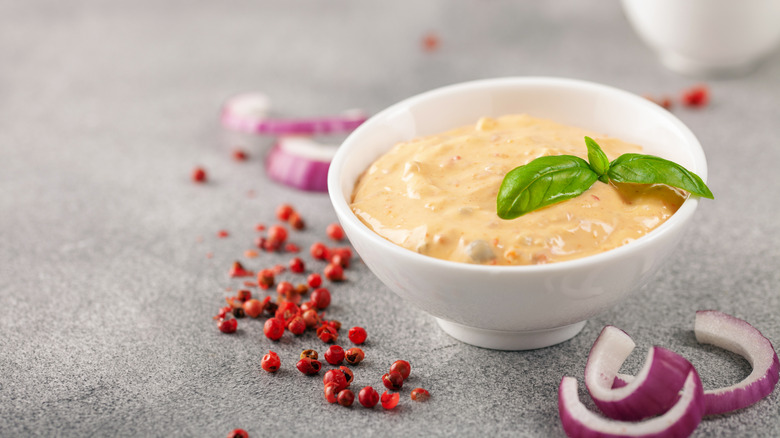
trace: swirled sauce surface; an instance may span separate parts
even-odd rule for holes
[[[600,253],[621,246],[646,234],[668,219],[684,201],[685,193],[664,185],[606,184],[599,181],[579,197],[537,210],[512,220],[499,219],[496,212],[497,191],[506,173],[541,156],[568,154],[587,159],[587,151],[583,138],[587,135],[595,138],[611,161],[624,153],[641,151],[641,147],[580,129],[525,115],[510,115],[497,118],[482,118],[475,125],[462,127],[443,133],[399,143],[372,164],[359,179],[352,195],[351,210],[373,231],[393,243],[428,256],[459,262],[508,265],[522,265],[558,262]]]

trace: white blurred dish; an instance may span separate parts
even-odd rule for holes
[[[737,76],[751,71],[765,58],[775,50],[780,42],[780,1],[776,0],[621,0],[628,19],[641,39],[658,54],[662,63],[669,69],[683,74],[700,77]]]

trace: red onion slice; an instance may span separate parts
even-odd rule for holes
[[[222,124],[227,128],[248,133],[279,135],[306,135],[348,133],[355,129],[367,119],[366,114],[359,110],[351,110],[335,116],[316,118],[269,118],[270,101],[265,95],[258,93],[251,93],[236,96],[228,100],[223,107],[221,117]]]
[[[662,415],[639,422],[629,422],[607,419],[599,416],[585,407],[580,400],[578,395],[577,380],[572,377],[563,377],[559,387],[559,413],[564,430],[569,437],[687,437],[693,432],[700,422],[704,412],[704,398],[701,382],[695,370],[691,365],[684,384],[681,395],[675,404]]]
[[[635,346],[630,337],[623,331],[613,326],[605,326],[591,349],[585,371],[585,384],[597,407],[609,418],[627,421],[636,421],[666,412],[677,400],[679,392],[692,366],[686,359],[675,353],[662,347],[654,346],[649,350],[644,365],[632,382],[619,388],[615,388],[614,382],[618,371]]]
[[[714,415],[726,413],[752,405],[772,393],[780,377],[780,363],[771,342],[749,323],[719,311],[697,311],[694,326],[696,338],[699,343],[710,344],[727,350],[746,358],[753,368],[751,374],[740,382],[730,386],[705,391],[705,415]],[[617,388],[627,385],[635,380],[634,376],[618,373],[611,387]]]
[[[694,328],[696,338],[699,343],[714,345],[744,357],[753,367],[751,374],[739,383],[726,387],[705,391],[706,415],[713,415],[725,413],[752,405],[772,393],[778,381],[780,366],[777,355],[770,341],[749,323],[719,311],[707,310],[696,312]]]
[[[270,150],[266,160],[266,171],[270,178],[289,186],[303,190],[327,192],[327,175],[330,163],[338,146],[321,144],[307,137],[288,136],[280,138],[274,147]]]
[[[270,99],[265,95],[261,93],[248,93],[235,96],[229,99],[223,106],[221,117],[221,121],[224,127],[245,132],[254,132],[254,127],[263,120],[267,119],[271,106]]]

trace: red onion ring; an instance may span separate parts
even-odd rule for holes
[[[561,381],[559,388],[559,413],[564,430],[569,437],[676,437],[687,437],[693,432],[700,422],[704,412],[704,399],[702,385],[696,370],[689,364],[689,370],[679,398],[675,404],[662,415],[639,422],[629,422],[607,419],[599,416],[586,408],[579,399],[576,379],[572,377],[564,377]]]
[[[751,374],[739,383],[726,387],[705,391],[706,415],[713,415],[726,413],[752,405],[772,393],[780,377],[778,357],[770,341],[751,325],[745,321],[721,312],[712,310],[696,311],[694,329],[696,338],[699,343],[710,344],[743,356],[753,367]]]
[[[314,118],[272,118],[268,116],[270,108],[270,100],[264,95],[260,93],[252,93],[234,96],[224,104],[221,115],[221,122],[224,127],[247,133],[278,135],[306,135],[348,133],[355,129],[367,119],[366,114],[359,110],[351,110],[337,116]]]
[[[721,312],[712,310],[696,311],[694,327],[696,338],[699,343],[714,345],[744,357],[753,367],[752,373],[740,382],[730,386],[705,391],[705,415],[716,415],[730,412],[750,406],[772,393],[780,377],[780,361],[770,341],[751,325],[745,321]],[[623,374],[617,374],[612,387],[617,388],[628,384],[634,380],[634,376]]]
[[[337,146],[321,144],[307,137],[287,136],[279,139],[266,158],[266,172],[270,178],[284,184],[301,190],[327,192],[327,175],[331,159],[337,150]]]
[[[679,392],[689,372],[690,363],[678,354],[664,348],[656,346],[649,350],[645,364],[631,383],[617,389],[613,385],[617,372],[635,347],[633,340],[623,331],[613,326],[605,326],[590,351],[585,370],[585,384],[595,404],[607,417],[618,420],[635,421],[664,413],[677,401]]]

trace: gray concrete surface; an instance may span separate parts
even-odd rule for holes
[[[304,248],[323,237],[325,226],[336,219],[326,195],[299,192],[267,181],[261,164],[268,142],[252,145],[248,162],[235,162],[229,155],[233,145],[216,121],[221,102],[237,92],[264,91],[283,115],[317,115],[358,107],[373,112],[420,91],[465,80],[514,75],[546,75],[579,78],[609,84],[640,94],[673,95],[701,81],[666,72],[628,27],[617,2],[401,1],[254,2],[172,1],[4,1],[0,1],[0,436],[224,436],[235,427],[245,428],[253,436],[564,436],[557,415],[557,384],[563,375],[582,376],[589,347],[604,324],[614,324],[635,336],[639,349],[626,366],[635,372],[650,344],[663,345],[687,355],[699,369],[707,388],[734,382],[749,374],[749,364],[737,356],[697,345],[691,331],[695,309],[714,308],[749,320],[776,344],[780,343],[780,172],[780,57],[774,56],[747,78],[709,81],[712,104],[698,111],[677,106],[672,110],[696,133],[707,152],[715,201],[704,201],[676,254],[652,282],[616,308],[589,321],[581,335],[561,345],[529,352],[490,351],[465,345],[442,334],[431,317],[403,303],[358,262],[348,273],[348,281],[333,288],[332,318],[368,328],[367,360],[356,368],[356,386],[381,387],[380,377],[395,358],[407,358],[414,367],[398,408],[392,412],[326,404],[319,379],[302,377],[292,366],[302,348],[324,348],[313,335],[273,343],[262,336],[262,321],[241,321],[237,335],[220,334],[211,318],[238,282],[226,276],[231,263],[240,258],[251,269],[287,262],[287,256],[265,254],[246,260],[258,222],[273,224],[273,207],[285,200],[297,206],[309,227],[291,238]],[[742,412],[704,420],[695,436],[780,436],[780,390]],[[260,357],[271,348],[282,356],[283,370],[272,376],[259,370]],[[191,184],[188,174],[195,165],[205,165],[211,178],[207,185]],[[433,31],[442,39],[439,49],[429,54],[420,48],[424,33]],[[428,403],[412,403],[408,392],[417,385],[431,390]],[[217,239],[219,229],[230,230],[230,238]],[[323,267],[304,255],[313,270]]]

